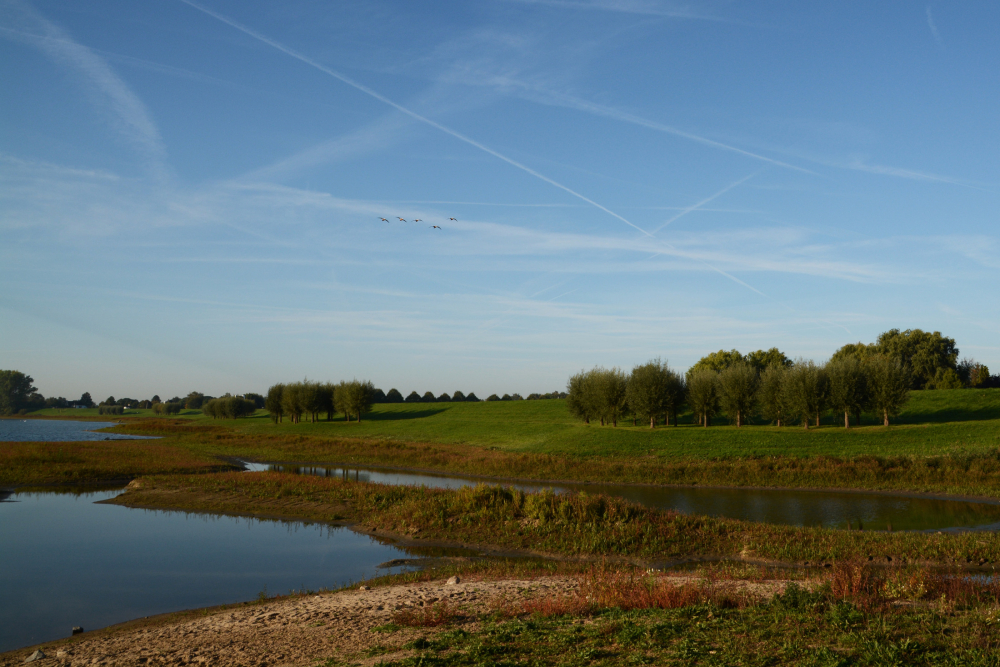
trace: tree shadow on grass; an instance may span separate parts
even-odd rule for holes
[[[920,412],[906,413],[902,414],[893,421],[908,424],[931,423],[996,420],[1000,419],[1000,405],[985,405],[987,406],[963,408],[951,407],[935,410],[925,410]]]
[[[363,420],[370,421],[389,421],[419,419],[433,416],[447,410],[443,408],[427,408],[420,410],[396,410],[373,412],[364,415]]]

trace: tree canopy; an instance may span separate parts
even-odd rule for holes
[[[0,370],[0,414],[8,415],[18,413],[21,409],[26,409],[33,403],[32,399],[37,395],[37,388],[32,385],[34,381],[32,377],[16,370]]]
[[[906,330],[892,329],[880,335],[876,343],[878,352],[898,361],[901,366],[909,368],[912,389],[928,388],[929,384],[943,381],[948,375],[946,369],[956,371],[959,351],[953,338],[942,336],[940,332],[925,332],[919,329]]]

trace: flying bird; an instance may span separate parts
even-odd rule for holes
[[[431,228],[440,229],[441,229],[441,227],[436,225],[432,225]]]
[[[419,219],[415,219],[414,222],[420,222],[423,220]]]
[[[389,222],[386,218],[382,217],[380,217],[380,220],[388,223]]]
[[[406,222],[406,220],[400,217],[398,217],[398,219],[399,221]]]
[[[457,219],[453,217],[452,217],[450,218],[448,219],[452,221],[457,221]]]

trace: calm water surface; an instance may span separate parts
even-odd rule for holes
[[[333,588],[379,574],[402,571],[406,566],[380,569],[377,565],[413,554],[343,528],[288,522],[272,522],[171,512],[139,510],[93,503],[118,495],[119,490],[83,494],[15,493],[0,504],[0,652],[70,635],[71,627],[79,625],[89,630],[140,617],[172,611],[255,599],[264,588],[271,594],[307,589]]]
[[[650,507],[675,510],[687,513],[797,526],[848,527],[881,530],[948,530],[976,528],[986,530],[1000,530],[1000,503],[962,501],[906,495],[825,491],[688,487],[666,487],[600,484],[568,484],[552,487],[556,492],[580,491],[618,496]],[[411,484],[453,489],[483,483],[483,479],[363,469],[247,463],[248,470],[270,470],[400,485]],[[538,491],[542,485],[511,484],[525,491]]]
[[[61,442],[129,439],[156,439],[156,436],[141,436],[94,432],[99,429],[115,426],[116,422],[105,422],[35,419],[26,420],[18,419],[0,419],[0,442],[37,441],[50,441]]]

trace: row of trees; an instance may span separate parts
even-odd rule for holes
[[[684,398],[684,382],[680,375],[668,367],[666,363],[657,359],[641,366],[636,366],[629,376],[617,368],[607,369],[599,367],[576,374],[570,378],[567,391],[567,406],[572,413],[588,424],[591,419],[599,420],[602,425],[609,423],[615,425],[627,413],[649,420],[651,429],[660,417],[667,419],[673,415],[676,424],[676,413]]]
[[[265,400],[265,407],[275,423],[281,422],[286,415],[294,423],[300,422],[303,415],[308,415],[314,423],[318,420],[320,413],[326,413],[327,421],[332,420],[336,413],[343,413],[349,422],[355,417],[360,423],[362,414],[370,412],[374,403],[376,389],[370,381],[342,381],[336,384],[305,381],[295,383],[277,384],[269,388]]]
[[[415,391],[411,391],[411,393],[404,398],[402,394],[397,389],[393,388],[386,393],[381,390],[376,388],[373,394],[373,403],[406,403],[429,402],[477,402],[481,400],[473,393],[465,394],[461,391],[457,391],[453,394],[443,393],[436,397],[432,392],[426,392],[422,395]]]
[[[844,356],[821,366],[807,360],[789,361],[782,355],[761,368],[738,353],[726,353],[728,360],[718,371],[709,364],[693,367],[684,378],[659,359],[634,367],[629,375],[618,369],[595,368],[572,376],[569,381],[567,404],[572,413],[588,423],[593,419],[614,425],[626,415],[647,420],[652,429],[659,419],[677,424],[677,411],[684,403],[690,408],[699,424],[707,427],[720,412],[726,413],[731,423],[741,427],[758,415],[779,427],[797,419],[807,429],[813,419],[818,427],[821,414],[828,409],[844,415],[844,427],[850,427],[851,417],[859,424],[862,412],[874,413],[885,425],[902,410],[909,397],[911,373],[895,358],[880,353],[861,359],[855,356]]]
[[[255,401],[245,396],[227,396],[211,399],[202,403],[201,408],[204,414],[215,419],[234,419],[252,416],[257,409],[257,405]]]
[[[689,376],[686,399],[700,424],[707,426],[721,409],[738,428],[756,413],[779,426],[797,418],[806,429],[812,419],[819,427],[821,413],[829,409],[843,415],[845,428],[850,426],[851,416],[859,424],[862,412],[874,413],[887,426],[891,417],[898,415],[908,400],[911,380],[909,371],[898,360],[886,355],[873,355],[864,360],[849,355],[820,366],[809,360],[800,360],[790,365],[775,365],[766,367],[763,372],[743,361],[737,361],[721,371],[699,369]]]

